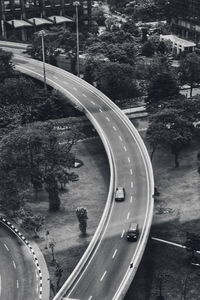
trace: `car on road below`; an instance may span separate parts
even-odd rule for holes
[[[139,231],[138,224],[136,223],[130,223],[126,236],[128,241],[137,241],[139,235]]]
[[[125,199],[125,191],[124,187],[117,187],[115,193],[115,201],[124,201]]]

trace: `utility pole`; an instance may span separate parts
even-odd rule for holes
[[[4,1],[2,0],[0,0],[1,8],[0,6],[1,12],[1,27],[2,37],[5,38],[6,38],[5,25],[5,18],[4,5]]]
[[[78,6],[80,6],[80,2],[78,1],[74,1],[73,4],[76,8],[76,30],[77,46],[77,76],[80,77],[80,67],[79,52],[79,25],[78,10]]]
[[[46,75],[45,60],[45,49],[44,36],[46,36],[47,35],[45,31],[46,30],[42,30],[38,32],[38,35],[41,36],[42,46],[42,53],[43,69],[43,74],[44,84],[44,88],[45,92],[47,90],[46,79]]]

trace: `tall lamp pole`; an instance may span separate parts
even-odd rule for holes
[[[77,46],[77,76],[80,77],[80,67],[79,52],[79,27],[78,12],[78,6],[80,6],[80,2],[78,1],[74,1],[73,4],[76,8],[76,30]]]
[[[42,54],[43,68],[43,72],[44,86],[44,90],[47,90],[46,80],[46,76],[45,61],[45,49],[44,36],[47,35],[45,31],[46,30],[42,30],[38,32],[38,35],[41,36],[42,44]]]

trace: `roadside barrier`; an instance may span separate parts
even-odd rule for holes
[[[0,216],[0,222],[1,222],[15,234],[28,248],[33,256],[33,259],[39,275],[39,293],[38,300],[42,300],[42,273],[38,260],[34,251],[32,247],[28,241],[17,228],[4,218],[5,217]]]

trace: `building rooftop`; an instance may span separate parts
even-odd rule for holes
[[[171,35],[160,35],[161,40],[162,39],[169,40],[174,43],[178,43],[177,44],[182,46],[185,47],[195,47],[196,45],[195,43],[184,39],[178,37],[174,35],[170,34]]]

